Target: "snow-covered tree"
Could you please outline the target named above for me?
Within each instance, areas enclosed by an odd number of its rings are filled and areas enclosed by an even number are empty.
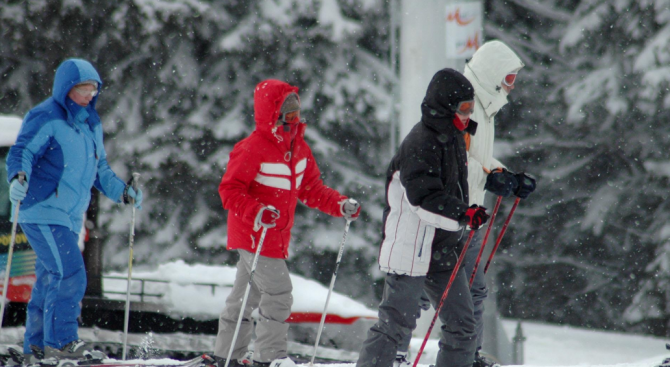
[[[511,43],[528,65],[519,75],[519,85],[512,95],[514,103],[499,120],[499,149],[507,153],[507,163],[514,169],[527,171],[538,175],[538,193],[520,205],[505,242],[504,269],[500,275],[502,308],[509,315],[606,328],[631,328],[621,316],[642,283],[655,278],[654,269],[645,270],[656,249],[668,239],[663,230],[670,215],[666,200],[668,183],[666,167],[670,132],[668,109],[668,29],[670,18],[669,4],[664,1],[566,1],[557,0],[542,2],[519,1],[507,2],[490,1],[487,9],[492,22],[487,28],[489,35]],[[660,249],[658,256],[668,256]]]
[[[309,124],[307,136],[328,184],[364,203],[362,219],[352,225],[336,288],[372,304],[380,277],[376,265],[383,201],[383,176],[388,160],[389,122],[398,116],[392,105],[392,85],[397,80],[388,63],[389,2],[385,0],[257,0],[199,1],[139,0],[97,1],[34,0],[1,2],[0,22],[0,112],[21,115],[49,95],[55,69],[67,57],[84,57],[97,66],[105,83],[98,106],[103,117],[108,153],[114,169],[124,178],[141,171],[146,200],[137,220],[136,260],[141,266],[178,258],[193,262],[232,263],[234,257],[225,250],[226,224],[217,189],[233,145],[253,130],[253,87],[265,78],[280,78],[300,87],[304,114]],[[520,204],[497,257],[500,310],[509,316],[597,327],[636,330],[664,334],[670,329],[670,266],[668,187],[670,179],[670,108],[670,4],[664,0],[485,0],[486,39],[501,39],[517,51],[525,63],[510,101],[497,118],[497,156],[513,170],[530,172],[538,177],[538,191]],[[294,232],[290,262],[291,270],[328,283],[345,222],[300,206]],[[124,268],[127,260],[128,209],[102,200],[100,224],[105,230],[105,266]],[[496,224],[500,225],[512,201],[507,199]]]
[[[106,134],[106,145],[113,168],[124,178],[134,171],[140,172],[146,199],[142,211],[138,212],[135,251],[136,264],[153,264],[176,258],[202,262],[231,263],[236,259],[226,250],[226,220],[217,189],[233,145],[254,130],[253,89],[262,79],[278,78],[300,87],[304,118],[308,120],[307,138],[319,163],[325,183],[363,202],[362,218],[352,226],[342,267],[343,276],[337,286],[370,301],[374,300],[373,279],[383,196],[383,176],[388,153],[389,120],[395,117],[390,93],[395,77],[387,65],[386,3],[374,0],[352,0],[160,1],[124,0],[89,3],[57,0],[23,2],[5,2],[0,8],[2,34],[0,60],[3,75],[1,108],[3,112],[21,115],[49,94],[56,66],[67,57],[88,58],[98,69],[105,83],[98,105]],[[319,279],[328,279],[345,222],[299,206],[292,248],[291,266],[294,271]],[[100,224],[106,229],[105,252],[106,267],[127,265],[128,210],[101,199]]]

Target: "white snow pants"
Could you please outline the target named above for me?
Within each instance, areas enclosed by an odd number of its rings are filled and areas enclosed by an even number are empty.
[[[252,338],[253,326],[251,314],[254,309],[259,308],[259,317],[256,327],[256,339],[253,359],[258,362],[270,362],[275,359],[287,357],[287,337],[289,324],[285,322],[289,317],[293,301],[292,292],[292,286],[285,260],[260,256],[253,278],[238,337],[234,346],[231,359],[241,359],[247,351]],[[220,316],[218,333],[215,344],[214,354],[221,358],[227,358],[244,296],[249,280],[252,265],[255,254],[244,250],[238,250],[240,258],[237,264],[237,272],[232,291],[226,301],[226,306]]]

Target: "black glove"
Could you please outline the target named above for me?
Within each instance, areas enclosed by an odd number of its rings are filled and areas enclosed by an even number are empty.
[[[515,175],[506,169],[497,169],[488,174],[485,186],[485,190],[486,190],[498,196],[508,197],[518,190],[519,184]]]
[[[463,222],[471,227],[471,229],[476,230],[486,223],[490,216],[486,212],[486,208],[478,206],[474,204],[468,208],[463,216],[462,221]]]
[[[518,183],[518,187],[514,193],[517,197],[524,199],[528,197],[531,193],[535,191],[536,187],[536,179],[532,176],[526,173],[521,172],[515,175],[515,177]]]

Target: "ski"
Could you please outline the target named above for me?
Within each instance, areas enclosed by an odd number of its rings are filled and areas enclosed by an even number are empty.
[[[94,367],[169,367],[216,367],[216,361],[207,353],[189,360],[183,361],[165,359],[155,360],[119,360],[106,358],[104,359],[95,358],[90,355],[83,359],[68,359],[46,358],[33,363],[25,363],[23,355],[24,354],[13,348],[8,348],[10,361],[5,362],[5,366],[43,367],[75,367],[79,366]]]
[[[665,358],[662,363],[657,366],[658,367],[670,367],[670,358]],[[666,349],[669,350],[670,350],[670,343],[666,343]]]

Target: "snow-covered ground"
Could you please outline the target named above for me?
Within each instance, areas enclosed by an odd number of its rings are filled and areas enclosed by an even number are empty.
[[[670,357],[670,353],[665,350],[665,339],[647,336],[591,330],[532,322],[522,322],[523,332],[527,339],[524,345],[524,360],[526,366],[596,366],[647,367],[658,365],[665,357]],[[133,272],[135,278],[143,278],[167,280],[171,283],[153,285],[158,289],[147,289],[147,291],[163,293],[162,299],[173,313],[185,314],[218,315],[228,292],[225,285],[232,284],[235,272],[234,268],[221,266],[199,265],[189,265],[181,261],[161,265],[153,269],[139,269]],[[321,312],[328,289],[319,283],[297,276],[293,276],[295,305],[293,311],[304,312]],[[376,316],[376,312],[345,296],[336,293],[332,296],[328,312],[342,316]],[[419,364],[433,364],[438,349],[436,340],[429,340]],[[105,281],[105,289],[125,290],[126,280],[121,281]],[[507,335],[513,335],[517,324],[517,320],[502,320]],[[207,287],[190,285],[186,283],[216,283],[222,288],[211,292]],[[421,338],[414,338],[411,344],[411,353],[415,356],[422,342]],[[352,360],[351,352],[343,352],[341,360]],[[125,273],[116,273],[118,277]],[[209,339],[205,337],[201,341]]]
[[[525,366],[606,366],[629,367],[655,367],[665,358],[670,357],[670,352],[665,351],[665,339],[646,336],[589,330],[579,328],[532,322],[522,322],[523,330],[527,339],[524,345]],[[437,349],[437,340],[430,340],[419,364],[424,367],[433,363]],[[5,328],[0,338],[0,343],[7,343],[22,336],[23,328]],[[196,337],[199,343],[198,348],[213,348],[214,336],[201,336]],[[288,349],[301,354],[311,356],[312,346],[296,345],[292,343]],[[157,341],[168,338],[179,339],[184,334],[162,335],[145,335],[143,343],[150,339]],[[509,335],[517,325],[517,320],[504,320],[503,324]],[[410,352],[415,356],[422,339],[413,339]],[[355,354],[342,351],[339,359],[351,361],[355,360]],[[353,362],[323,365],[330,367],[353,367]],[[336,358],[332,350],[324,350],[325,357]],[[93,336],[87,331],[80,336],[86,340]],[[121,332],[115,332],[119,340],[121,340]],[[138,360],[138,364],[147,363]]]
[[[644,367],[656,366],[665,358],[670,357],[670,351],[665,350],[666,339],[639,335],[591,330],[566,326],[560,326],[535,322],[522,322],[523,333],[527,339],[524,344],[524,366],[597,366]],[[427,365],[434,362],[437,351],[437,340],[430,340],[419,363]],[[503,325],[508,335],[514,335],[514,331],[517,325],[518,320],[503,320]],[[423,340],[414,338],[410,346],[411,350],[415,356]]]
[[[670,352],[665,350],[666,339],[654,337],[592,330],[524,321],[522,327],[526,340],[524,344],[524,361],[526,366],[593,366],[648,367],[656,366],[665,358],[670,357]],[[217,315],[228,293],[226,285],[232,283],[234,269],[229,267],[202,265],[190,265],[177,261],[159,266],[153,269],[139,269],[133,272],[134,278],[146,278],[167,281],[169,283],[157,283],[144,291],[164,294],[161,299],[171,311],[180,314],[199,314],[205,316]],[[176,350],[185,345],[190,346],[192,350],[211,351],[214,345],[214,335],[159,334],[134,334],[129,339],[129,344],[134,345],[150,344]],[[321,312],[328,289],[316,282],[294,275],[294,291],[296,302],[296,309],[302,312]],[[377,313],[343,295],[333,294],[328,312],[344,316],[356,316],[371,317]],[[121,342],[122,332],[86,329],[81,331],[80,336],[86,340],[101,340]],[[356,352],[320,348],[318,357],[354,362],[356,358]],[[0,336],[0,344],[15,344],[22,339],[23,328],[4,328]],[[436,340],[429,340],[419,364],[425,367],[434,362],[438,348]],[[290,343],[289,353],[311,356],[313,345]],[[105,289],[118,291],[125,290],[125,279],[105,283]],[[507,335],[513,335],[518,322],[517,320],[502,320]],[[415,356],[422,342],[422,338],[414,338],[410,346],[410,354]],[[205,285],[194,285],[188,283],[211,283],[220,285],[214,290]],[[353,367],[352,363],[327,364],[330,367]],[[118,272],[117,276],[126,275]]]

